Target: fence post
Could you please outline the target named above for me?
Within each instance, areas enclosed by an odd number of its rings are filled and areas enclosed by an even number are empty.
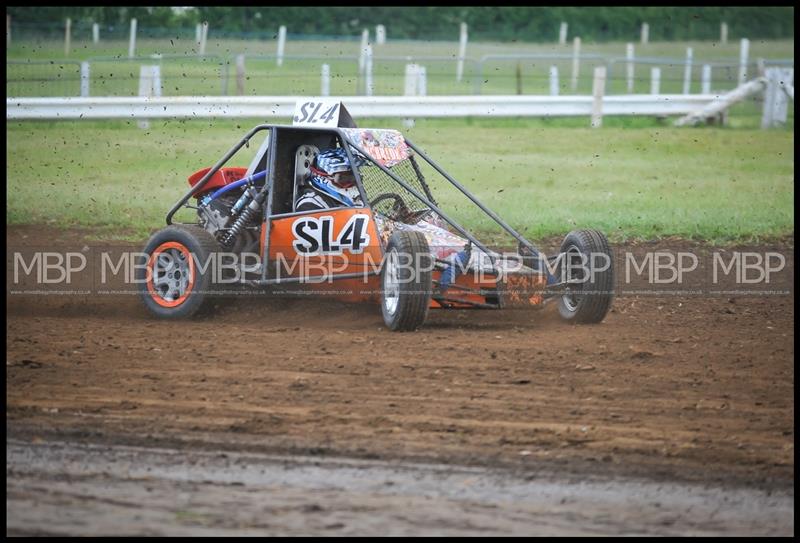
[[[565,45],[566,43],[567,37],[568,25],[565,21],[560,23],[559,38],[559,45]]]
[[[229,96],[230,72],[230,59],[221,59],[218,63],[220,70],[220,78],[222,86],[221,92],[222,96]]]
[[[788,98],[782,87],[787,83],[791,76],[790,71],[779,68],[768,68],[765,72],[767,83],[764,99],[761,128],[770,128],[785,125],[788,114]]]
[[[372,96],[374,91],[373,84],[373,54],[371,45],[367,45],[365,55],[365,96]]]
[[[155,65],[140,65],[139,96],[150,97],[154,96],[153,89],[154,88],[153,81],[153,69]]]
[[[418,66],[418,77],[417,75],[418,85],[417,92],[419,96],[427,96],[427,75],[425,66]]]
[[[767,76],[767,84],[764,93],[764,97],[762,113],[761,126],[762,129],[773,127],[776,96],[778,92],[778,86],[776,85],[774,80],[775,70],[771,68],[768,72]]]
[[[661,71],[659,67],[652,67],[651,70],[651,94],[656,95],[660,94],[660,83]]]
[[[554,65],[549,68],[550,96],[557,96],[559,93],[558,70],[557,66]]]
[[[721,44],[725,45],[728,41],[728,27],[727,23],[723,22],[722,22],[720,26],[720,38]]]
[[[71,48],[71,18],[67,18],[65,24],[65,56],[69,55]]]
[[[330,96],[330,64],[322,64],[321,69],[321,89],[320,96]]]
[[[766,75],[765,66],[765,59],[763,58],[757,58],[756,60],[757,76],[762,77]]]
[[[363,76],[365,68],[365,63],[366,49],[369,43],[369,30],[365,28],[362,32],[360,47],[359,62],[359,74]]]
[[[161,95],[160,72],[160,66],[156,65],[142,65],[140,69],[139,92],[139,96],[149,97]],[[137,122],[139,128],[146,129],[150,127],[149,120],[142,119]]]
[[[702,66],[701,85],[701,94],[711,94],[711,67],[708,63]]]
[[[130,27],[129,50],[129,57],[131,58],[135,56],[136,40],[137,25],[137,21],[134,17],[130,22]]]
[[[196,47],[199,49],[202,37],[202,25],[201,23],[197,23],[196,25],[195,40]]]
[[[456,78],[457,82],[461,82],[463,76],[464,62],[468,38],[468,28],[466,23],[462,22],[460,25],[460,33],[458,57]]]
[[[81,62],[80,77],[80,81],[81,97],[90,97],[90,63],[85,61]]]
[[[683,90],[683,94],[689,94],[690,90],[693,53],[693,49],[691,47],[687,47],[686,56],[686,60],[684,73]]]
[[[740,42],[740,63],[738,77],[738,84],[741,85],[746,81],[747,75],[747,66],[749,51],[749,39],[743,38]]]
[[[136,43],[137,23],[137,19],[133,18],[130,22],[129,50],[129,59],[135,56]]]
[[[593,94],[593,98],[591,118],[591,127],[596,128],[602,126],[602,115],[604,90],[606,78],[606,66],[599,66],[594,68]]]
[[[634,87],[634,43],[627,43],[626,49],[627,67],[626,66],[627,92],[629,93],[633,93]]]
[[[794,68],[786,69],[786,78],[783,82],[783,90],[792,101],[794,101]]]
[[[162,97],[162,89],[161,74],[160,65],[152,65],[151,68],[152,80],[153,96],[158,97]]]
[[[207,40],[209,24],[207,20],[202,23],[201,39],[199,49],[199,55],[205,55]]]
[[[581,37],[574,37],[573,52],[572,74],[571,83],[571,88],[573,92],[577,89],[578,78],[579,68],[579,59],[581,43]]]
[[[7,15],[7,46],[8,48],[11,44],[11,15]]]
[[[92,35],[94,45],[99,43],[99,24],[95,23],[93,23],[92,28]]]
[[[644,44],[648,44],[649,40],[649,24],[647,23],[642,23],[641,30],[641,43]]]
[[[237,94],[241,96],[245,94],[245,79],[246,75],[245,64],[245,58],[244,54],[237,54],[236,57],[236,72]]]
[[[522,78],[521,63],[518,61],[516,64],[516,68],[515,73],[516,83],[517,95],[522,95]]]
[[[406,64],[405,68],[404,89],[404,96],[412,96],[416,95],[416,90],[419,88],[416,82],[417,66],[416,64]]]
[[[416,64],[406,64],[405,69],[404,92],[404,96],[417,96],[420,90],[419,75],[419,66]],[[411,128],[416,124],[413,118],[404,118],[403,123],[404,127]]]
[[[286,38],[286,26],[280,25],[278,34],[277,55],[277,65],[282,67],[284,54]]]
[[[386,42],[386,30],[384,25],[377,25],[375,29],[376,43],[378,45],[384,45]]]

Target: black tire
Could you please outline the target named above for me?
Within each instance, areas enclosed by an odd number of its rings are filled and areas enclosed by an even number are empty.
[[[601,322],[609,311],[613,300],[614,274],[614,266],[613,255],[608,241],[604,234],[596,230],[577,230],[569,233],[562,242],[561,253],[567,253],[562,262],[562,268],[567,264],[567,260],[571,258],[578,260],[578,253],[588,260],[581,260],[587,268],[595,264],[605,267],[607,257],[608,268],[600,271],[591,270],[587,278],[580,272],[576,278],[574,272],[570,278],[568,269],[565,275],[569,278],[584,279],[578,286],[570,286],[568,292],[561,296],[558,307],[560,316],[567,321],[578,324],[591,324]],[[593,254],[607,255],[599,258],[588,257]]]
[[[427,316],[432,290],[432,277],[433,259],[426,239],[420,232],[408,231],[396,231],[389,240],[381,272],[381,308],[385,324],[391,331],[412,331],[423,324]]]
[[[148,241],[143,251],[146,255],[146,260],[136,270],[137,285],[141,297],[148,310],[159,318],[176,319],[186,318],[196,313],[206,304],[215,266],[209,262],[209,257],[220,249],[216,239],[202,227],[194,225],[171,225],[155,233]],[[175,244],[175,247],[168,246],[159,253],[167,253],[170,262],[176,262],[183,269],[186,284],[182,289],[179,284],[180,278],[159,276],[161,271],[153,272],[159,265],[152,256],[157,249],[164,248],[165,244]],[[191,265],[186,259],[186,252],[193,257]],[[165,281],[156,286],[156,282],[160,277]],[[148,281],[148,273],[152,280]]]

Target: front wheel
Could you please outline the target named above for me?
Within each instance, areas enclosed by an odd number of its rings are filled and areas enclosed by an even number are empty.
[[[199,311],[206,301],[214,267],[209,259],[219,248],[216,239],[202,227],[191,225],[171,225],[159,231],[151,237],[144,249],[145,259],[144,266],[137,267],[136,276],[139,293],[146,307],[155,315],[162,318],[174,319],[188,317]]]
[[[411,331],[422,325],[426,318],[432,293],[432,265],[433,261],[427,241],[421,233],[413,231],[396,231],[389,240],[381,273],[381,307],[385,324],[391,331]]]
[[[570,322],[584,324],[598,323],[602,321],[610,309],[613,297],[614,275],[613,255],[607,239],[603,233],[596,230],[580,230],[570,232],[561,244],[562,262],[562,276],[570,282],[565,293],[561,296],[558,308],[562,318]]]

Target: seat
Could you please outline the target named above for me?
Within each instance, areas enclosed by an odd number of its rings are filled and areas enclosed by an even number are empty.
[[[295,204],[297,200],[299,187],[303,185],[311,173],[310,169],[320,151],[316,146],[310,145],[300,145],[295,154],[294,183],[291,208],[294,213],[295,209]]]

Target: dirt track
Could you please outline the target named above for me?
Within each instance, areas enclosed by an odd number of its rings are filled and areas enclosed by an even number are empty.
[[[269,455],[247,452],[182,450],[147,447],[16,441],[7,441],[7,533],[15,535],[79,534],[84,535],[337,535],[549,535],[788,535],[793,533],[793,491],[738,489],[608,478],[586,474],[571,480],[558,473],[528,473],[524,471],[389,461]]]
[[[150,317],[135,296],[86,298],[9,296],[7,303],[7,429],[12,437],[201,449],[205,448],[511,467],[532,472],[543,469],[766,488],[793,489],[794,462],[794,305],[792,296],[730,297],[629,296],[617,298],[605,322],[595,326],[570,326],[561,322],[552,306],[540,311],[433,311],[423,329],[406,335],[387,332],[376,306],[294,299],[240,301],[222,306],[214,316],[183,322],[159,322]],[[44,244],[44,239],[30,239],[31,229],[11,228],[8,246]],[[54,242],[66,245],[83,242],[79,233],[66,233]]]

